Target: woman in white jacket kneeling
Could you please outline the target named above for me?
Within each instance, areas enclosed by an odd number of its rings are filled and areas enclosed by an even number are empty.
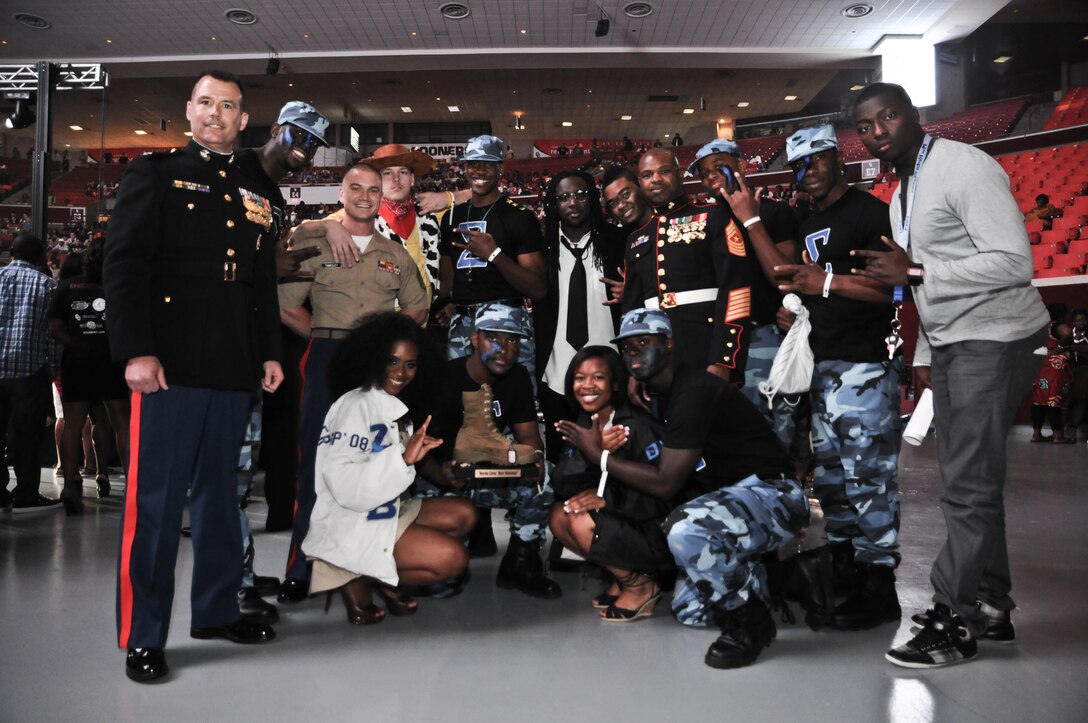
[[[434,370],[437,361],[421,328],[407,317],[390,311],[371,315],[341,343],[328,371],[333,393],[340,395],[327,414],[316,454],[316,501],[302,550],[314,562],[310,594],[341,589],[349,622],[362,625],[380,623],[386,612],[372,603],[372,588],[376,587],[391,615],[408,615],[416,612],[416,601],[399,593],[396,586],[442,583],[463,573],[469,557],[462,541],[475,524],[476,512],[471,503],[461,498],[408,499],[408,491],[415,478],[414,465],[442,441],[426,435],[429,416],[414,433],[410,414],[424,390],[419,381],[407,392],[418,372],[421,381],[437,379]]]

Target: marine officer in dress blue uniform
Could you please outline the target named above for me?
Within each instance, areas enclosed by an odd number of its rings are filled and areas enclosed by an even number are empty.
[[[126,362],[125,378],[132,391],[131,442],[120,546],[117,610],[119,646],[128,650],[126,675],[137,682],[148,682],[168,674],[164,653],[174,589],[174,570],[186,495],[189,491],[194,554],[191,637],[224,638],[237,643],[261,643],[276,637],[271,626],[241,621],[236,598],[241,579],[242,553],[235,471],[253,387],[275,391],[282,377],[272,218],[266,179],[258,179],[235,162],[234,141],[247,122],[241,85],[233,75],[214,70],[199,77],[186,108],[193,136],[186,148],[139,157],[131,163],[122,181],[107,238],[104,275],[111,349],[115,360]]]

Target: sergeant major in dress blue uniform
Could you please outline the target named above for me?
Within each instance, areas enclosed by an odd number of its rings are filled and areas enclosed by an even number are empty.
[[[668,314],[676,340],[676,353],[681,363],[703,367],[720,377],[743,384],[750,309],[750,270],[745,255],[744,240],[735,224],[708,226],[713,205],[695,203],[684,194],[677,160],[670,151],[655,149],[644,154],[639,164],[638,178],[643,196],[654,207],[650,221],[630,232],[625,253],[626,275],[621,306],[624,312],[637,308],[660,308]]]
[[[126,363],[126,381],[133,392],[131,432],[119,567],[117,617],[120,647],[128,649],[126,675],[141,683],[168,673],[163,650],[168,632],[174,588],[173,576],[186,493],[191,488],[190,518],[193,531],[192,638],[225,638],[238,643],[266,642],[276,635],[270,626],[241,622],[235,595],[240,583],[242,548],[235,484],[235,466],[246,423],[251,392],[258,382],[270,392],[282,381],[275,278],[271,206],[266,179],[255,179],[234,162],[233,143],[249,118],[242,108],[242,88],[235,76],[213,70],[199,78],[186,109],[194,138],[185,149],[142,157],[132,162],[121,184],[108,235],[104,273],[112,357]]]

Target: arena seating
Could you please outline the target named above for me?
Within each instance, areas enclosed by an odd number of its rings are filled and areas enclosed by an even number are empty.
[[[1046,123],[1043,129],[1048,130],[1079,125],[1088,124],[1088,86],[1079,86],[1068,89]]]
[[[924,129],[937,136],[972,144],[1005,136],[1014,126],[1027,106],[1027,99],[1018,98],[975,106],[942,120],[926,124]],[[849,125],[836,129],[839,142],[840,154],[846,162],[864,160],[871,157],[862,144],[853,127]]]
[[[1036,279],[1085,274],[1088,255],[1088,146],[1076,144],[1001,156],[995,159],[1010,176],[1010,187],[1019,206],[1025,213],[1034,206],[1036,195],[1046,194],[1062,215],[1051,221],[1049,230],[1043,221],[1025,221],[1025,227],[1031,244]],[[874,185],[870,193],[888,203],[897,186],[895,182]]]

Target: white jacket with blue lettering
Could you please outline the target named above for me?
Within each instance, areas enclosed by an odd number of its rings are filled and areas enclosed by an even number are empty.
[[[305,554],[358,574],[370,576],[390,585],[398,585],[398,576],[393,556],[400,496],[415,479],[414,467],[404,462],[398,421],[408,412],[407,406],[381,389],[355,389],[336,400],[327,414],[317,448],[315,481],[316,499],[311,518],[309,532],[301,546]]]

